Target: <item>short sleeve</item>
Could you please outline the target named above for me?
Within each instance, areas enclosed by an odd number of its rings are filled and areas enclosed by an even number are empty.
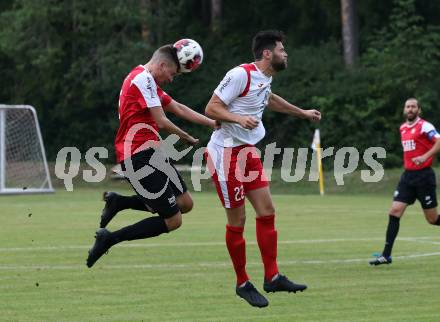
[[[214,92],[227,106],[244,91],[246,87],[247,81],[247,73],[244,68],[236,67],[228,72],[215,90]]]
[[[430,123],[425,121],[422,126],[422,133],[424,133],[430,141],[435,141],[439,139],[440,138],[440,134],[436,131],[435,127]]]
[[[162,108],[164,108],[170,104],[172,100],[172,97],[169,95],[158,86],[157,87],[157,93],[159,97],[161,104]]]
[[[157,86],[152,76],[144,72],[138,75],[134,78],[132,82],[139,90],[141,94],[147,108],[155,107],[157,106],[161,106],[161,102],[160,98],[158,94]]]

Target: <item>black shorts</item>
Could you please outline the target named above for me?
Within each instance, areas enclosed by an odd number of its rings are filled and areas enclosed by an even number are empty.
[[[437,207],[436,186],[436,178],[433,169],[429,167],[424,169],[412,171],[405,170],[401,177],[395,192],[393,200],[409,204],[413,204],[417,198],[418,199],[423,209],[428,209]]]
[[[121,162],[121,167],[124,172],[126,178],[130,183],[137,194],[142,200],[163,218],[169,218],[176,214],[180,210],[177,205],[176,197],[186,192],[187,187],[181,176],[169,159],[159,150],[150,148],[149,149],[141,151],[133,155],[128,159]],[[146,166],[147,171],[137,179],[133,178],[127,170],[132,168],[126,164],[130,159],[133,169],[136,173],[142,168]]]

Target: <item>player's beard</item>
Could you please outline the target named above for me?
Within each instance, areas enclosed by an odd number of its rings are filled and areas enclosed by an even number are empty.
[[[408,113],[404,116],[406,116],[406,120],[409,122],[413,122],[418,116],[418,113]]]
[[[281,71],[287,68],[287,60],[283,60],[282,58],[274,57],[274,58],[271,63],[272,68],[277,72]]]

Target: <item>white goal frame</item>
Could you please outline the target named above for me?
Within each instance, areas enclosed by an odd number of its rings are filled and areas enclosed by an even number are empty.
[[[54,191],[51,180],[43,143],[43,141],[35,108],[28,105],[6,105],[0,104],[0,195],[5,194],[22,194],[45,193],[53,193]],[[7,125],[6,123],[8,110],[13,110],[16,109],[29,110],[34,121],[33,124],[23,124],[23,126],[30,125],[29,129],[33,131],[37,137],[36,140],[38,142],[35,147],[41,155],[40,154],[40,159],[34,162],[43,162],[39,166],[44,173],[41,182],[35,183],[33,181],[29,187],[25,184],[18,187],[8,186],[7,180],[8,176],[7,169],[8,165],[7,146]],[[28,167],[32,165],[32,160],[28,161],[24,160],[23,163],[29,162]],[[26,180],[26,178],[20,178],[20,181]]]

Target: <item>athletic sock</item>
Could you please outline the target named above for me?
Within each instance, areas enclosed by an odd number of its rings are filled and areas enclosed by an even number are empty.
[[[398,233],[400,224],[400,218],[395,216],[389,215],[389,221],[386,233],[386,240],[384,249],[382,254],[384,257],[388,257],[392,255],[391,254],[394,242]]]
[[[265,280],[271,281],[274,276],[278,274],[277,259],[277,232],[274,223],[275,219],[275,215],[270,215],[268,216],[262,216],[256,217],[256,232],[257,240],[261,255],[264,266],[265,276]]]
[[[119,243],[123,241],[127,241],[140,239],[144,239],[157,236],[163,233],[168,233],[168,229],[165,222],[163,218],[159,216],[154,216],[142,220],[132,225],[123,228],[115,232],[111,233],[111,239],[112,245]]]
[[[137,195],[134,195],[129,198],[131,198],[130,203],[130,209],[138,210],[143,211],[149,211],[151,210],[147,208],[142,198]]]
[[[244,227],[235,227],[226,225],[226,236],[225,236],[227,248],[236,274],[237,280],[237,285],[241,285],[249,280],[246,270],[246,246],[245,240],[243,236]]]
[[[433,224],[435,225],[439,225],[440,227],[440,215],[438,215],[438,217],[435,223]]]
[[[144,211],[148,211],[142,199],[137,195],[132,195],[134,196],[117,196],[116,199],[117,206],[119,211],[126,209],[131,209]]]

